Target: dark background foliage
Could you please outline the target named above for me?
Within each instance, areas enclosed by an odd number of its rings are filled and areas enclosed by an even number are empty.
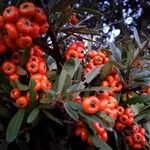
[[[133,27],[136,27],[141,35],[146,35],[148,38],[150,34],[150,0],[74,0],[74,3],[71,5],[75,8],[85,8],[97,10],[103,14],[101,17],[97,17],[93,16],[88,13],[84,12],[84,13],[77,14],[77,17],[80,21],[81,25],[87,25],[87,27],[95,29],[99,32],[99,36],[93,36],[94,40],[98,41],[98,46],[103,46],[107,45],[107,42],[112,41],[116,41],[124,39],[132,38],[133,31]],[[86,143],[81,142],[79,138],[72,136],[73,126],[72,124],[66,126],[62,126],[46,119],[43,113],[40,118],[38,118],[37,122],[40,122],[35,128],[31,130],[31,126],[29,125],[25,128],[26,132],[26,137],[21,137],[22,141],[18,139],[15,144],[13,143],[9,146],[9,150],[30,150],[34,149],[41,150],[49,150],[47,149],[56,150],[69,150],[84,149],[91,150],[96,148],[86,146]],[[1,101],[1,105],[4,100],[5,106],[2,114],[6,114],[0,118],[0,122],[3,122],[5,129],[5,127],[12,116],[9,112],[16,113],[16,108],[11,107],[10,102],[5,100],[4,95],[0,95]],[[55,54],[51,53],[51,54],[56,60],[60,60],[60,53],[56,53],[59,48],[56,42],[55,32],[49,31],[49,34],[55,50]],[[47,10],[49,10],[48,3],[55,0],[33,0],[34,3]],[[9,5],[14,4],[18,4],[22,2],[22,0],[14,0],[10,1],[2,0],[0,2],[0,7],[3,8]],[[114,138],[115,140],[114,135],[110,135],[109,142],[116,150]],[[26,140],[27,142],[29,137],[31,140],[27,146],[23,141]],[[41,45],[46,48],[47,50],[47,45]],[[4,137],[4,135],[0,134],[0,137]],[[29,136],[27,132],[31,131]],[[125,148],[123,144],[122,150]],[[46,39],[40,39],[44,41]],[[61,112],[57,112],[58,115]],[[69,135],[72,138],[68,138]],[[2,11],[4,9],[0,9]],[[34,126],[34,124],[31,125]]]

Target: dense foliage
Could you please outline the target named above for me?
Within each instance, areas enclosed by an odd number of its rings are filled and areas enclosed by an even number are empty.
[[[149,39],[148,35],[139,33],[136,28],[131,26],[133,31],[133,36],[121,34],[122,38],[116,41],[116,43],[106,42],[106,38],[102,36],[98,26],[101,20],[106,19],[105,11],[100,12],[96,5],[91,4],[93,1],[87,3],[70,0],[57,0],[24,2],[24,0],[16,1],[1,1],[0,30],[0,130],[0,150],[30,150],[34,149],[41,150],[45,150],[52,149],[57,150],[84,149],[91,150],[97,149],[108,150],[149,149],[150,127],[149,115],[150,101],[150,73],[148,61]],[[92,16],[97,21],[93,21],[87,16]],[[101,4],[108,4],[108,0]],[[122,5],[126,1],[120,1]],[[110,4],[115,7],[115,3]],[[94,9],[89,8],[91,5]]]

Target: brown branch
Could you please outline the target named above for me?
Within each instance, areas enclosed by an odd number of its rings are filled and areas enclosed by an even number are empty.
[[[55,33],[52,29],[51,26],[48,31],[48,35],[50,36],[53,46],[53,50],[52,50],[50,55],[55,59],[59,72],[60,71],[62,67],[61,64],[65,63],[64,62],[62,54],[61,56],[60,48],[57,42],[57,38],[56,40],[57,35]]]
[[[49,49],[50,49],[49,46],[50,45],[45,46],[45,44],[37,42],[39,43],[36,44],[40,44],[43,48],[44,46],[45,51],[47,54],[52,56],[55,60],[57,65],[58,71],[60,71],[62,67],[61,63],[62,65],[64,62],[62,54],[61,56],[60,48],[57,42],[57,38],[55,37],[57,37],[57,33],[54,31],[53,30],[51,26],[51,20],[48,19],[49,24],[49,28],[45,38],[47,40],[48,37],[50,37],[53,45],[53,49],[52,51],[51,49],[49,53],[47,49],[46,51],[46,47]],[[45,4],[43,0],[40,0],[40,1],[45,12],[48,17],[49,17],[48,9],[47,9]]]

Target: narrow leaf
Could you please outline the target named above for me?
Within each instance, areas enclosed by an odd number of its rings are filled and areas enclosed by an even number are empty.
[[[30,49],[23,49],[22,52],[23,50],[23,54],[21,56],[21,66],[24,66],[28,59],[30,54]]]
[[[97,148],[100,148],[100,150],[112,150],[112,148],[105,142],[99,138],[97,137],[99,136],[91,135],[90,133],[90,137],[92,141]]]
[[[32,112],[30,114],[27,119],[27,123],[31,123],[36,119],[39,114],[39,108],[37,107],[35,108],[34,108]]]
[[[86,27],[76,27],[78,28],[73,27],[71,28],[69,28],[61,30],[62,32],[67,33],[72,33],[73,34],[74,33],[85,34],[98,35],[99,34],[98,31],[94,30],[95,29],[90,29]]]
[[[36,90],[35,92],[34,88],[36,84],[34,80],[32,79],[31,78],[29,85],[29,89],[30,97],[31,101],[35,101],[36,94]]]
[[[91,88],[77,89],[78,90],[73,89],[71,92],[70,89],[68,93],[72,93],[81,92],[85,92],[98,91],[96,92],[100,91],[111,90],[113,88],[107,87],[91,87]]]
[[[27,71],[20,66],[18,64],[16,72],[18,75],[26,75],[27,73]]]
[[[64,103],[64,107],[68,115],[73,119],[77,121],[79,117],[78,114],[78,112],[72,108],[65,102]]]
[[[136,43],[137,42],[138,46],[139,48],[141,44],[140,40],[137,29],[134,27],[133,28],[133,32]]]
[[[110,131],[112,131],[112,129],[110,125],[109,124],[109,123],[103,121],[102,118],[96,115],[88,115],[83,112],[80,111],[79,113],[81,117],[82,117],[92,122],[98,122],[102,125],[101,126]]]
[[[109,62],[105,64],[102,68],[100,74],[100,80],[103,80],[106,76],[110,74],[113,66],[113,63],[111,62]]]
[[[0,150],[7,150],[9,145],[10,144],[6,141],[3,141],[0,145]]]
[[[72,101],[67,101],[66,103],[73,109],[77,111],[81,110],[81,108],[82,108],[80,104]]]
[[[30,87],[21,83],[20,82],[19,80],[14,81],[16,82],[17,86],[18,87],[20,91],[27,91],[29,88]]]
[[[100,73],[101,67],[98,67],[94,68],[84,76],[85,80],[84,83],[89,83]]]
[[[110,49],[111,53],[112,51],[113,56],[112,56],[114,60],[116,60],[119,64],[121,61],[121,50],[119,48],[118,49],[114,43],[109,43]]]
[[[71,59],[66,62],[63,67],[60,75],[58,85],[58,89],[59,93],[61,93],[64,87],[66,79],[67,79],[67,76],[70,76],[70,79],[72,79],[80,64],[80,61],[76,59],[71,58]]]
[[[11,89],[10,86],[9,86],[6,84],[2,84],[4,83],[0,84],[1,89],[5,92],[8,93],[9,93]]]
[[[48,98],[43,98],[45,99],[41,99],[40,102],[42,104],[49,104],[53,101],[52,100]]]
[[[142,112],[138,115],[136,116],[134,120],[137,122],[140,121],[145,118],[149,118],[147,117],[150,116],[150,110],[145,110],[147,111]]]
[[[102,13],[94,9],[87,8],[81,7],[77,8],[73,8],[75,9],[73,11],[78,13],[87,12],[89,14],[93,14],[95,16],[99,17],[103,15]]]
[[[137,48],[134,53],[134,57],[135,59],[138,55],[141,49],[147,48],[146,47],[146,46],[148,43],[148,41],[143,41],[145,42],[141,43],[140,47]],[[134,60],[134,59],[133,58],[133,60]]]
[[[141,95],[143,96],[138,96],[131,98],[127,101],[124,103],[129,105],[133,104],[142,103],[146,103],[146,104],[150,103],[150,95]]]
[[[108,115],[104,112],[100,112],[96,114],[98,115],[98,116],[102,118],[102,120],[106,122],[112,127],[114,126],[114,119]]]
[[[6,135],[6,140],[9,142],[13,142],[16,138],[17,136],[22,123],[25,115],[25,109],[22,109],[18,110],[18,111],[13,117],[10,121],[7,128]]]

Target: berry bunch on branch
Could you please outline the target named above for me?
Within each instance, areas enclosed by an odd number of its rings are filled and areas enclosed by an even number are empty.
[[[69,147],[74,149],[74,145],[79,149],[96,149],[109,150],[114,149],[118,150],[123,149],[131,149],[136,150],[149,149],[149,132],[150,84],[150,71],[141,65],[137,65],[137,61],[142,60],[144,55],[140,55],[147,49],[148,41],[138,44],[132,43],[134,39],[130,39],[134,50],[128,51],[118,45],[126,42],[120,40],[117,46],[113,43],[106,44],[106,48],[95,46],[94,36],[100,36],[98,30],[88,28],[82,25],[83,21],[77,13],[79,10],[72,8],[72,1],[67,0],[65,1],[61,0],[56,2],[49,1],[47,4],[43,1],[34,2],[21,2],[18,4],[4,7],[3,11],[0,16],[0,119],[3,118],[0,122],[0,148],[11,150],[14,146],[18,150],[18,145],[24,150],[28,149],[47,150],[58,146],[58,149]],[[83,13],[86,11],[91,14],[100,16],[102,14],[93,10],[83,9]],[[137,43],[141,37],[135,37]],[[137,36],[137,29],[135,31]]]

